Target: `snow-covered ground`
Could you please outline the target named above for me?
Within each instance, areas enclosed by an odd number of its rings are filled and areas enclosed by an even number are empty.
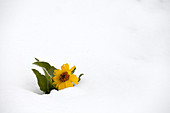
[[[1,0],[0,3],[0,112],[3,113],[170,113],[170,0],[80,0],[14,0]],[[65,63],[69,63],[71,67],[76,64],[77,68],[75,74],[85,73],[79,85],[59,91],[54,90],[48,95],[42,93],[39,89],[35,76],[31,70],[33,68],[39,69],[42,72],[41,68],[32,65],[35,56],[41,60],[46,61],[58,68]]]

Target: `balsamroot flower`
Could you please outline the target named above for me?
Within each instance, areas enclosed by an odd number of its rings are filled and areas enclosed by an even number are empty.
[[[77,67],[73,66],[70,70],[69,68],[69,64],[67,62],[65,65],[64,63],[61,67],[61,71],[60,69],[54,70],[54,77],[52,77],[52,78],[54,82],[52,84],[56,85],[56,88],[59,90],[69,87],[73,87],[73,84],[76,84],[77,86],[79,79],[76,75],[72,74],[72,73],[75,69]]]
[[[76,69],[76,67],[74,66],[70,69],[69,70],[69,65],[68,63],[64,64],[61,66],[61,70],[56,68],[55,67],[50,65],[48,62],[40,61],[39,59],[35,58],[36,62],[32,63],[40,67],[42,67],[42,68],[44,72],[44,74],[41,74],[38,70],[34,69],[32,69],[33,73],[35,74],[37,78],[37,82],[41,91],[42,91],[46,94],[48,94],[52,91],[50,90],[56,89],[54,90],[59,90],[69,87],[73,87],[76,83],[76,85],[80,82],[81,78],[82,75],[85,75],[83,74],[80,74],[78,78],[74,73]]]

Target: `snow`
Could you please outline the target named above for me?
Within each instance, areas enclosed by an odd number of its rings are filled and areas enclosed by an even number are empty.
[[[83,1],[75,0],[71,1],[67,0],[54,0],[50,1],[32,0],[27,1],[25,0],[1,0],[0,3],[0,62],[1,79],[0,80],[0,112],[5,113],[94,113],[169,113],[170,111],[170,33],[170,0],[89,0]],[[36,78],[31,69],[35,68],[43,72],[39,67],[32,65],[35,56],[41,60],[46,61],[58,68],[64,63],[68,63],[72,66],[76,65],[77,69],[75,73],[77,75],[84,73],[81,82],[77,86],[59,91],[54,90],[48,95],[41,92],[37,84]]]

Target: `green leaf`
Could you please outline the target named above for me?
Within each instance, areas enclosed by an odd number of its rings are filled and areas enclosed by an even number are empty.
[[[47,71],[50,75],[52,78],[54,76],[53,72],[55,72],[53,71],[57,69],[55,67],[50,65],[48,62],[39,61],[37,62],[32,63],[34,64],[41,67],[46,70],[47,70]]]
[[[35,58],[35,61],[36,59],[39,63],[39,59]]]
[[[51,78],[48,74],[44,68],[43,70],[45,74],[45,76],[49,82],[50,83],[52,83],[52,79]]]
[[[73,74],[75,72],[76,68],[76,66],[73,71],[70,73]]]
[[[54,70],[58,70],[53,66],[51,66],[51,68],[47,70],[50,75],[54,76],[54,73],[53,75],[54,71]]]
[[[49,87],[50,92],[52,89],[55,89],[55,85],[54,87],[52,83],[53,82],[51,76],[47,73],[45,69],[43,69],[43,70],[48,81],[48,84],[47,84]]]
[[[81,76],[85,74],[80,74],[78,78],[79,78],[79,79],[78,83],[81,79]]]
[[[46,69],[50,69],[51,67],[51,65],[49,63],[41,61],[36,62],[32,63],[38,66],[42,67]]]
[[[44,68],[43,70],[45,74],[45,76],[47,80],[47,89],[50,93],[51,89],[50,91],[50,85],[52,82],[51,83],[51,78],[47,73]]]
[[[32,69],[32,70],[36,76],[37,78],[38,84],[40,88],[40,90],[41,90],[47,94],[51,93],[50,92],[48,85],[48,82],[46,77],[40,73],[38,73],[40,72],[35,69]]]

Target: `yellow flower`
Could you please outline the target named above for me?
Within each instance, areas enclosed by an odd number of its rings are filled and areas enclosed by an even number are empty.
[[[73,74],[70,73],[75,69],[75,66],[73,66],[69,71],[69,65],[67,62],[65,65],[64,63],[61,67],[61,71],[60,69],[54,70],[54,73],[52,74],[56,75],[52,78],[54,82],[52,83],[56,85],[56,89],[57,87],[59,91],[60,90],[68,87],[73,87],[73,83],[76,84],[78,84],[78,80],[79,80],[77,76]]]

